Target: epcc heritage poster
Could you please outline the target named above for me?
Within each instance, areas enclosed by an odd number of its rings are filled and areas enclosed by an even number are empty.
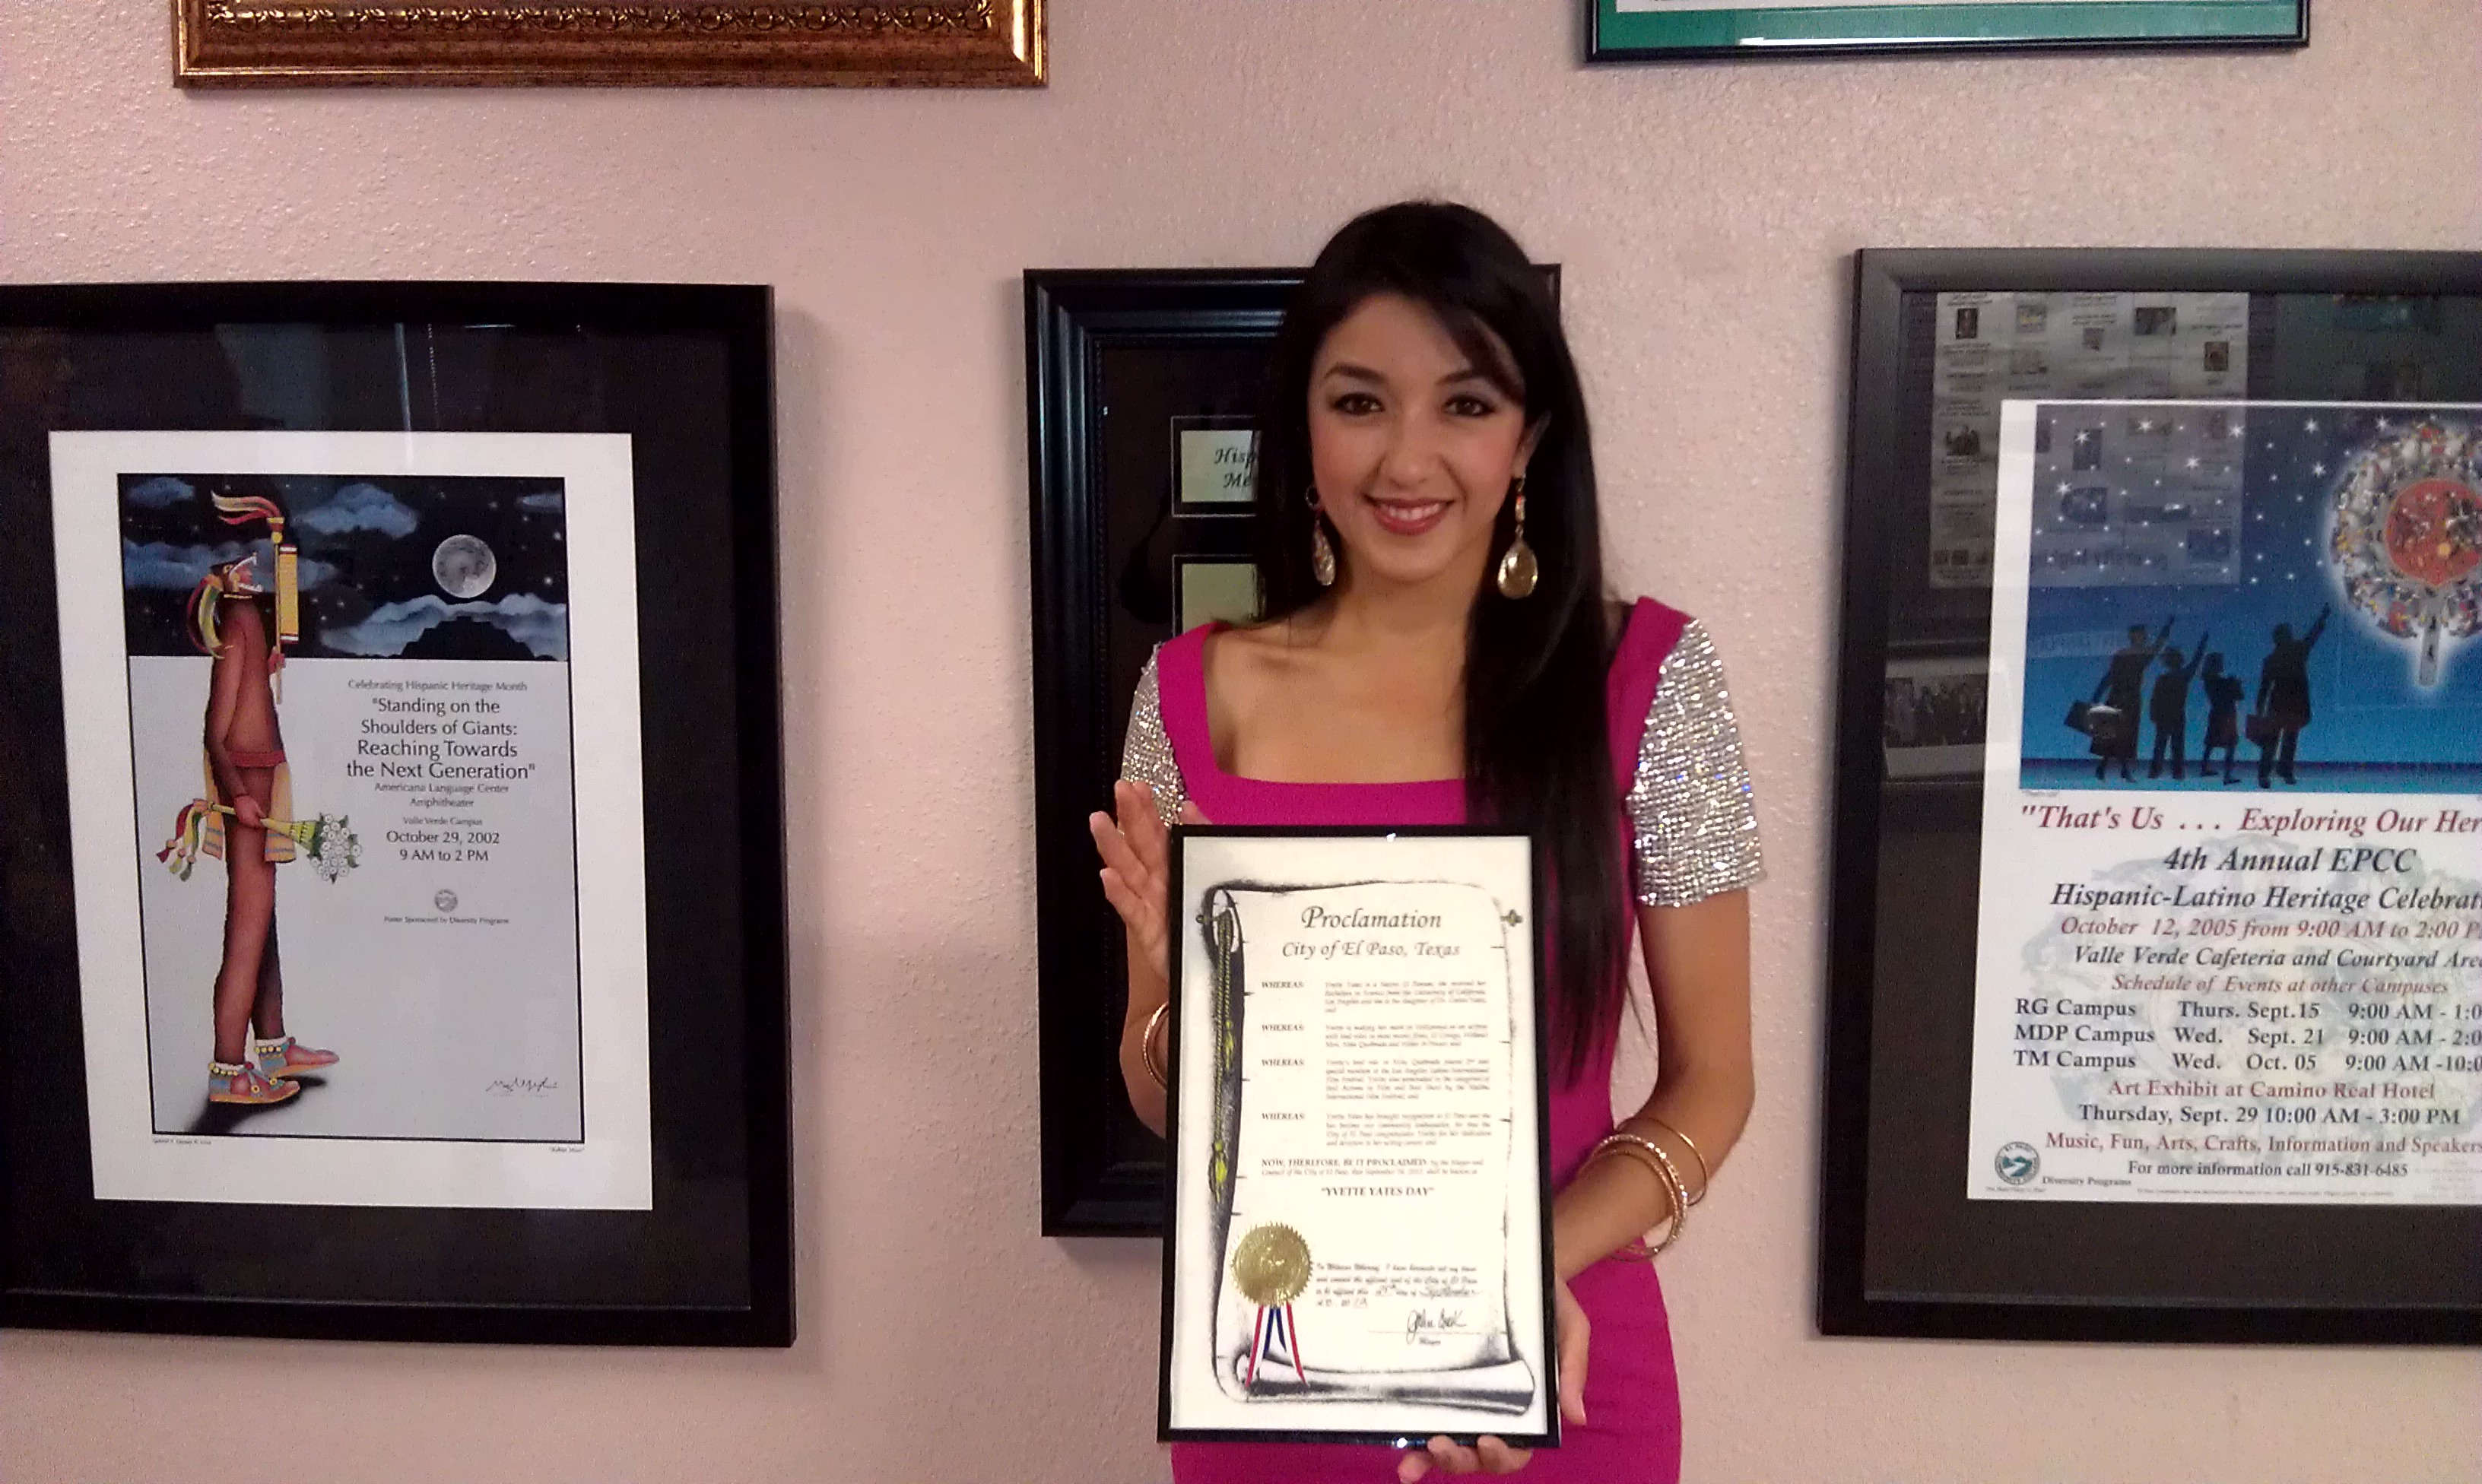
[[[1995,548],[1968,1195],[1997,1200],[2472,1205],[2482,1196],[2482,408],[2407,405],[2009,402],[2004,412]]]

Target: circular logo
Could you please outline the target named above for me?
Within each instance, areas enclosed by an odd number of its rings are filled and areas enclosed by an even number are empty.
[[[2006,1144],[1998,1150],[1994,1165],[1999,1178],[2012,1186],[2021,1186],[2031,1182],[2039,1173],[2040,1158],[2036,1149],[2029,1144],[2020,1141]]]
[[[436,893],[433,900],[436,909],[442,913],[453,912],[460,900],[452,890],[442,889]]]
[[[2446,586],[2461,581],[2482,565],[2482,498],[2469,485],[2452,479],[2433,478],[2411,484],[2392,497],[2385,516],[2384,538],[2388,554],[2400,572],[2432,587]]]

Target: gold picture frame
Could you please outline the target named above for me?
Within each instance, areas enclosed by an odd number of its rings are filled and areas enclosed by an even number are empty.
[[[413,3],[409,0],[174,0],[175,81],[182,87],[399,86],[886,86],[1036,87],[1045,78],[1044,0],[898,0],[893,3],[543,3],[540,0]]]

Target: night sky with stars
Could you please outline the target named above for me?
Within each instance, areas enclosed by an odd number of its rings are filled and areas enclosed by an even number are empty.
[[[2063,722],[2073,701],[2089,698],[2131,624],[2153,630],[2172,614],[2171,645],[2191,660],[2200,635],[2248,690],[2240,712],[2251,711],[2275,625],[2287,624],[2300,636],[2332,605],[2333,612],[2309,663],[2313,720],[2301,734],[2302,792],[2323,789],[2482,792],[2482,639],[2447,640],[2438,685],[2416,684],[2417,641],[2393,636],[2345,602],[2330,553],[2334,492],[2354,455],[2425,419],[2469,429],[2482,418],[2474,409],[2262,404],[2245,409],[2237,439],[2244,447],[2234,508],[2229,475],[2219,490],[2183,491],[2168,498],[2205,533],[2164,562],[2181,573],[2141,567],[2121,581],[2047,586],[2044,574],[2043,521],[2094,520],[2095,494],[2063,493],[2086,508],[2064,514],[2046,506],[2046,493],[2084,478],[2067,473],[2056,486],[2046,482],[2049,464],[2068,468],[2067,438],[2052,437],[2037,456],[2036,571],[2029,594],[2024,737],[2029,787],[2094,787],[2086,738]],[[2201,686],[2188,693],[2186,749],[2194,772],[2209,711]],[[2155,729],[2151,719],[2141,733],[2137,773],[2142,787]],[[2044,759],[2081,760],[2081,769],[2046,768],[2038,784],[2031,765]],[[2254,768],[2258,750],[2244,741],[2239,751],[2243,769]],[[2171,459],[2174,470],[2194,470],[2194,454]],[[2229,555],[2222,552],[2220,529],[2235,534]],[[2149,691],[2161,669],[2160,661],[2147,674]]]
[[[119,484],[127,643],[131,655],[195,655],[184,613],[191,592],[210,566],[256,551],[258,585],[272,592],[277,579],[265,522],[226,525],[213,508],[209,496],[272,498],[288,512],[287,535],[300,552],[302,637],[287,652],[290,659],[566,660],[567,656],[567,565],[565,499],[559,480],[452,476],[371,477],[170,474],[123,476]],[[488,548],[493,565],[488,586],[462,594],[443,587],[434,561],[444,539],[467,536]]]

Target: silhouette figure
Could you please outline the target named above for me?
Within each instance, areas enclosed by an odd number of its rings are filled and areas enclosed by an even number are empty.
[[[2145,676],[2165,644],[2176,618],[2169,615],[2151,641],[2143,625],[2130,626],[2127,644],[2113,655],[2091,698],[2097,703],[2109,706],[2118,715],[2114,726],[2107,734],[2098,730],[2092,749],[2097,757],[2096,779],[2102,780],[2108,766],[2117,760],[2123,780],[2129,780],[2137,744],[2137,723],[2143,698]]]
[[[2155,680],[2150,698],[2149,712],[2156,729],[2149,774],[2150,778],[2160,777],[2168,744],[2174,780],[2185,780],[2185,705],[2190,687],[2204,664],[2207,633],[2203,632],[2192,653],[2198,657],[2184,668],[2180,651],[2167,648],[2162,653],[2162,671]]]
[[[2202,688],[2210,708],[2201,760],[2202,776],[2212,775],[2212,753],[2220,746],[2226,753],[2223,780],[2227,786],[2238,781],[2233,775],[2239,737],[2238,707],[2248,692],[2243,683],[2224,670],[2224,655],[2215,653],[2205,656]]]
[[[2324,607],[2307,634],[2296,639],[2289,625],[2278,624],[2272,634],[2274,647],[2261,665],[2255,709],[2264,719],[2257,781],[2261,789],[2269,788],[2271,775],[2279,774],[2287,785],[2297,784],[2295,766],[2299,732],[2312,720],[2308,666],[2309,656],[2321,636],[2330,615],[2330,607]]]

